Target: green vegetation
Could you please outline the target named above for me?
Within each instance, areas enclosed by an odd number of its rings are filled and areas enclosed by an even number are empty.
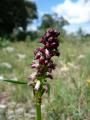
[[[47,96],[48,95],[43,96],[45,97],[44,103],[43,101],[44,109],[43,107],[45,116],[45,120],[47,116],[47,120],[82,120],[89,120],[90,116],[90,87],[86,81],[86,80],[90,79],[90,45],[89,36],[87,39],[83,40],[80,39],[67,37],[67,39],[63,42],[62,42],[60,47],[61,55],[59,59],[54,59],[57,64],[57,68],[55,72],[53,74],[55,79],[48,81],[52,84],[50,97],[48,103]],[[40,45],[39,43],[38,45],[38,40],[34,41],[30,41],[28,40],[25,42],[15,42],[11,43],[7,46],[0,48],[0,77],[2,74],[5,79],[26,80],[27,82],[27,77],[32,71],[30,67],[31,62],[33,58],[33,52],[36,47]],[[33,106],[32,90],[28,87],[23,85],[19,86],[20,85],[12,85],[11,83],[1,82],[0,83],[0,93],[6,92],[8,95],[8,102],[6,99],[6,103],[14,101],[17,103],[20,103],[24,105],[27,112],[29,105],[27,107],[27,103],[30,102],[30,106]],[[45,114],[46,109],[48,111],[47,114],[46,114]],[[0,100],[3,101],[3,98]]]

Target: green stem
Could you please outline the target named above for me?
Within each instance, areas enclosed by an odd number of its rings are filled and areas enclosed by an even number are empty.
[[[41,117],[41,97],[39,93],[41,91],[39,91],[35,93],[35,103],[36,107],[35,105],[36,109],[36,119],[34,120],[42,120]]]
[[[36,103],[36,120],[41,120],[41,103]]]

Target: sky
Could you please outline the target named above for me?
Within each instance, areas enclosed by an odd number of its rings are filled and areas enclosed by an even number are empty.
[[[77,31],[79,28],[83,28],[81,29],[86,33],[90,33],[90,0],[33,0],[31,1],[35,1],[38,9],[39,20],[36,20],[32,26],[32,29],[36,29],[36,27],[38,24],[39,22],[40,24],[40,19],[44,13],[49,13],[51,14],[56,13],[59,15],[57,16],[62,16],[67,20],[69,21],[70,25],[64,27],[67,31],[69,33]]]

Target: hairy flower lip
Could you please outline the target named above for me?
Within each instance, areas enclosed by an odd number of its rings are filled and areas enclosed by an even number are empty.
[[[41,84],[39,80],[37,80],[35,86],[35,88],[34,89],[38,91],[40,87],[40,83]]]
[[[45,52],[46,58],[50,58],[50,56],[51,58],[50,53],[48,49],[45,49]]]
[[[30,80],[35,80],[37,73],[38,72],[34,72],[27,78]]]
[[[37,60],[33,60],[32,64],[31,65],[32,68],[38,68],[39,66],[39,61]]]

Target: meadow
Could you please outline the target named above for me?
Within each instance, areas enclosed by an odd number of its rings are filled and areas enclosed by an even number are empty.
[[[60,49],[61,56],[58,58],[54,58],[54,60],[57,64],[56,70],[54,71],[53,72],[54,79],[52,80],[48,80],[51,86],[50,94],[49,98],[47,94],[43,97],[42,109],[43,111],[43,120],[90,120],[90,86],[87,82],[90,78],[90,38],[87,39],[75,38],[66,37],[64,41],[60,45],[59,49]],[[16,41],[12,43],[9,43],[7,46],[0,48],[0,120],[33,120],[35,119],[34,112],[35,114],[34,105],[34,99],[32,94],[32,90],[29,86],[25,85],[19,85],[8,83],[3,81],[3,79],[12,79],[17,81],[20,80],[24,81],[23,80],[27,82],[27,78],[32,71],[30,65],[33,59],[33,53],[34,49],[40,46],[40,43],[38,43],[38,40],[30,41],[28,40],[24,42],[21,41],[19,42]]]

